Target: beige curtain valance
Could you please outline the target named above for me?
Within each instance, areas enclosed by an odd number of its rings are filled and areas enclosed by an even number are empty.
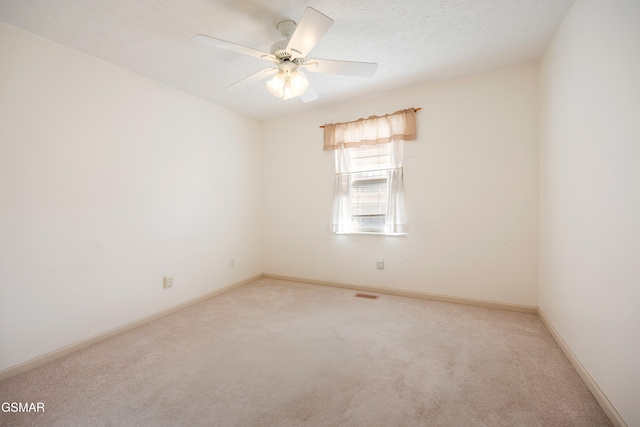
[[[407,141],[416,139],[416,125],[415,118],[416,108],[412,108],[381,116],[371,116],[365,119],[363,118],[352,122],[328,124],[324,124],[324,141],[323,150],[335,150],[342,147],[346,148],[355,147],[366,144],[370,145],[379,144],[402,140]]]

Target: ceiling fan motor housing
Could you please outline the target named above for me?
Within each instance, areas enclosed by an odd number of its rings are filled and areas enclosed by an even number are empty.
[[[277,42],[273,44],[270,50],[271,54],[272,54],[281,61],[302,59],[293,52],[287,50],[288,40],[283,40]]]
[[[290,20],[284,20],[277,25],[277,29],[284,39],[275,43],[271,47],[270,52],[275,56],[281,61],[292,60],[292,61],[298,58],[294,53],[287,50],[287,46],[291,37],[295,30],[297,25],[294,21]]]

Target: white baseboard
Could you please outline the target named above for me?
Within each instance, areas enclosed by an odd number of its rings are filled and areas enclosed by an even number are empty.
[[[15,366],[11,367],[0,372],[0,382],[51,362],[65,356],[127,331],[185,308],[216,296],[261,278],[261,274],[224,287],[217,290],[200,296],[188,301],[166,309],[151,315],[80,341],[27,361]]]
[[[629,427],[589,373],[576,356],[562,337],[544,313],[542,309],[538,308],[538,315],[553,337],[569,361],[590,391],[612,423],[617,427]]]
[[[286,276],[264,273],[262,277],[272,279],[289,281],[336,287],[368,292],[416,298],[444,302],[454,303],[489,308],[520,312],[532,314],[537,314],[539,309],[535,306],[514,304],[482,300],[425,293],[416,291],[408,291],[348,284],[333,282],[321,281],[310,279]]]

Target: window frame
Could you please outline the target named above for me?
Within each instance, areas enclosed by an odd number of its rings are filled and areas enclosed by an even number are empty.
[[[340,147],[335,152],[336,167],[341,164],[349,171],[336,173],[348,176],[349,188],[349,210],[350,226],[347,231],[334,231],[334,233],[343,235],[354,234],[380,235],[387,236],[405,236],[407,232],[397,233],[390,233],[386,231],[388,213],[390,172],[395,169],[391,158],[392,142],[379,144],[363,145],[348,148]],[[370,174],[372,181],[379,181],[385,190],[375,192],[378,196],[378,200],[371,203],[379,205],[377,212],[366,213],[367,210],[376,211],[362,205],[367,201],[360,200],[358,204],[354,203],[354,189],[366,187],[357,185],[359,181],[365,181],[367,177],[360,178],[364,174]],[[358,221],[357,218],[382,218],[382,223],[375,226],[362,226],[362,221]],[[359,160],[364,159],[373,159],[377,160],[363,165]],[[374,150],[377,154],[371,155]],[[381,195],[384,200],[379,200]],[[360,196],[363,192],[357,192]],[[398,144],[403,142],[394,142]]]

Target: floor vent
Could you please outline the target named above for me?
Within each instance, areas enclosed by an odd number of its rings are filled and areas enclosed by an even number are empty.
[[[359,298],[372,299],[377,299],[380,297],[376,295],[364,294],[360,293],[356,293],[354,296]]]

